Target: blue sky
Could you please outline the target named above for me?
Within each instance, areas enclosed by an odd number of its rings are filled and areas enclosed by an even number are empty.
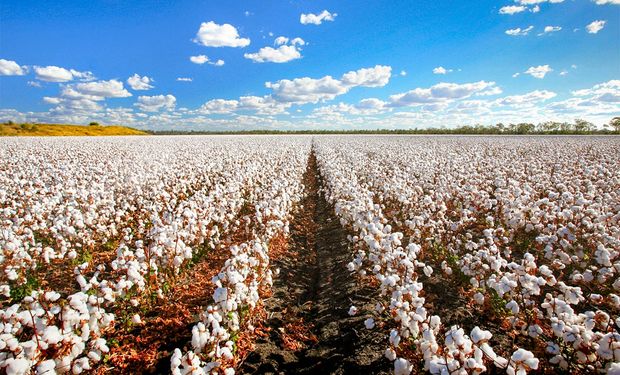
[[[131,1],[6,1],[0,9],[0,121],[19,121],[122,124],[151,129],[354,128],[405,128],[483,123],[586,119],[601,125],[620,113],[620,0],[390,1]]]

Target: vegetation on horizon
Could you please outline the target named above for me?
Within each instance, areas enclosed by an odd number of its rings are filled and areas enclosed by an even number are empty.
[[[0,124],[0,136],[104,136],[127,135],[144,135],[149,134],[145,131],[123,126],[102,126],[92,122],[89,126],[60,124],[39,124],[27,123],[17,124],[10,121]]]

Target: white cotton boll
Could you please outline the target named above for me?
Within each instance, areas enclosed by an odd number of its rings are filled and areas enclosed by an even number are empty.
[[[510,310],[511,310],[513,314],[518,314],[520,309],[516,301],[512,300],[506,304],[505,307]]]
[[[353,316],[357,314],[358,312],[358,308],[355,306],[351,306],[348,311],[348,314],[351,316]]]
[[[432,267],[431,267],[427,265],[427,266],[424,267],[423,271],[426,276],[429,277],[432,275],[433,271]]]
[[[42,335],[42,340],[49,344],[54,345],[61,341],[62,341],[63,337],[58,327],[54,326],[49,326],[47,327],[46,327]]]
[[[397,375],[409,375],[411,372],[413,368],[409,361],[403,358],[399,358],[394,361],[394,374]]]
[[[55,361],[51,359],[43,361],[37,365],[36,370],[37,375],[55,375],[56,373],[55,369],[56,365]]]
[[[364,323],[366,328],[369,329],[373,329],[375,327],[375,323],[373,318],[367,318]]]
[[[11,293],[11,291],[10,286],[5,284],[6,285],[0,285],[0,295],[2,295],[8,298],[10,297]]]
[[[142,322],[141,318],[139,314],[134,314],[132,318],[132,322],[135,324],[142,324]]]
[[[610,364],[607,370],[607,375],[620,375],[620,362],[615,362]]]
[[[391,348],[387,348],[384,353],[384,355],[388,360],[393,361],[395,360],[397,355],[395,351]]]
[[[6,365],[5,370],[7,375],[24,375],[30,372],[30,363],[27,359],[21,358],[16,359],[14,358],[9,358],[3,363]]]
[[[224,370],[224,374],[227,375],[233,375],[235,374],[235,370],[232,368],[228,368]]]
[[[471,332],[471,337],[472,341],[476,344],[483,343],[489,341],[492,337],[492,336],[491,332],[484,330],[480,329],[477,325]]]
[[[484,304],[485,298],[483,294],[479,292],[476,292],[473,297],[475,302],[480,305]]]

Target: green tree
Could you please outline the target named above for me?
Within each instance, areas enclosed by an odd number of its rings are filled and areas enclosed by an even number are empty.
[[[595,128],[594,124],[585,120],[581,119],[575,119],[574,129],[578,132],[588,132],[595,129]]]
[[[620,132],[620,117],[614,117],[611,121],[610,119],[609,126],[616,132]]]
[[[91,122],[90,121],[89,126],[99,126],[99,123],[97,122]]]

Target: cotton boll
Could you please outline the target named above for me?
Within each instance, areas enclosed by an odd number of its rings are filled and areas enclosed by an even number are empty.
[[[366,328],[368,329],[372,329],[376,326],[375,325],[374,319],[370,318],[367,318],[364,323]]]
[[[139,314],[134,314],[132,317],[132,322],[135,324],[142,324],[142,322],[141,318]]]
[[[395,351],[391,348],[387,348],[384,353],[384,355],[388,360],[393,361],[395,360],[397,355]]]
[[[475,302],[480,305],[484,304],[485,298],[483,294],[479,292],[476,292],[473,297]]]
[[[348,314],[351,316],[353,316],[357,314],[358,312],[358,308],[355,306],[351,306],[348,311]]]
[[[403,358],[399,358],[394,361],[394,374],[397,375],[409,375],[411,372],[413,368],[409,361]]]

